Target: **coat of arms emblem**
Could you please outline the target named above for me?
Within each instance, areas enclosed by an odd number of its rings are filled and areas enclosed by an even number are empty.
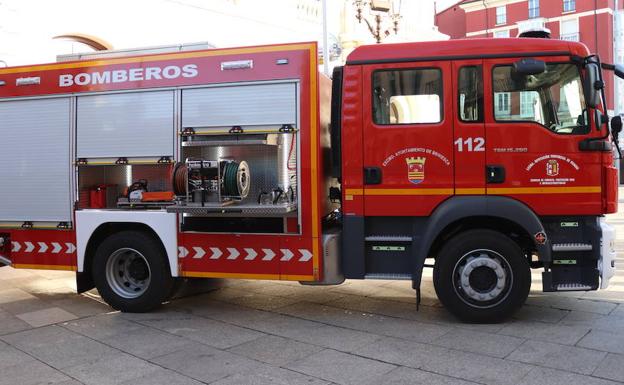
[[[423,182],[425,175],[425,167],[426,157],[412,157],[410,158],[406,158],[407,167],[408,171],[408,179],[411,183],[416,184]]]
[[[546,172],[548,176],[557,176],[559,173],[559,164],[557,160],[551,159],[546,164]]]

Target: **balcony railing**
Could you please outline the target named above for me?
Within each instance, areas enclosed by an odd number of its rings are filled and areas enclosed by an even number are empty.
[[[574,41],[576,42],[580,41],[580,35],[577,31],[576,33],[572,33],[562,34],[560,36],[560,40],[570,41]]]

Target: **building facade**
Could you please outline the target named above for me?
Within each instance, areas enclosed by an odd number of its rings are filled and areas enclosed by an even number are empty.
[[[616,56],[622,59],[621,47],[624,43],[620,43],[622,33],[616,18],[621,19],[624,0],[464,0],[436,13],[436,24],[441,32],[450,35],[452,39],[463,38],[498,38],[515,37],[522,32],[539,28],[546,28],[550,30],[552,38],[573,41],[579,41],[585,44],[591,52],[598,54],[603,62],[613,63]],[[622,82],[618,81],[616,92],[614,76],[606,76],[607,96],[607,106],[610,111],[624,112]],[[526,99],[525,104],[531,103]]]

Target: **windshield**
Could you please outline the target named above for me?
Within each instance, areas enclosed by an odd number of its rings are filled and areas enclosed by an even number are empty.
[[[548,64],[545,72],[535,75],[519,75],[513,70],[513,66],[495,66],[493,73],[494,105],[495,117],[497,121],[532,121],[540,124],[552,131],[559,134],[580,134],[589,132],[586,115],[585,103],[580,75],[578,67],[573,64],[568,63],[564,64]]]

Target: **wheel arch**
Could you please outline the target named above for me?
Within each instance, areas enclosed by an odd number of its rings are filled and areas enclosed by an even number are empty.
[[[76,213],[77,255],[77,277],[78,291],[82,292],[93,288],[93,283],[91,279],[91,269],[92,259],[97,247],[105,238],[114,233],[130,230],[144,231],[158,241],[167,255],[170,271],[173,278],[178,276],[176,215],[160,212],[123,212],[85,211]]]
[[[415,256],[415,269],[413,277],[415,284],[419,285],[423,267],[426,258],[433,255],[443,245],[445,240],[465,229],[487,228],[508,234],[516,234],[515,238],[524,250],[531,247],[535,249],[540,261],[550,261],[550,243],[548,238],[544,244],[535,244],[534,235],[545,230],[539,218],[529,207],[514,199],[500,196],[470,196],[460,197],[456,196],[447,200],[437,207],[430,217]]]

